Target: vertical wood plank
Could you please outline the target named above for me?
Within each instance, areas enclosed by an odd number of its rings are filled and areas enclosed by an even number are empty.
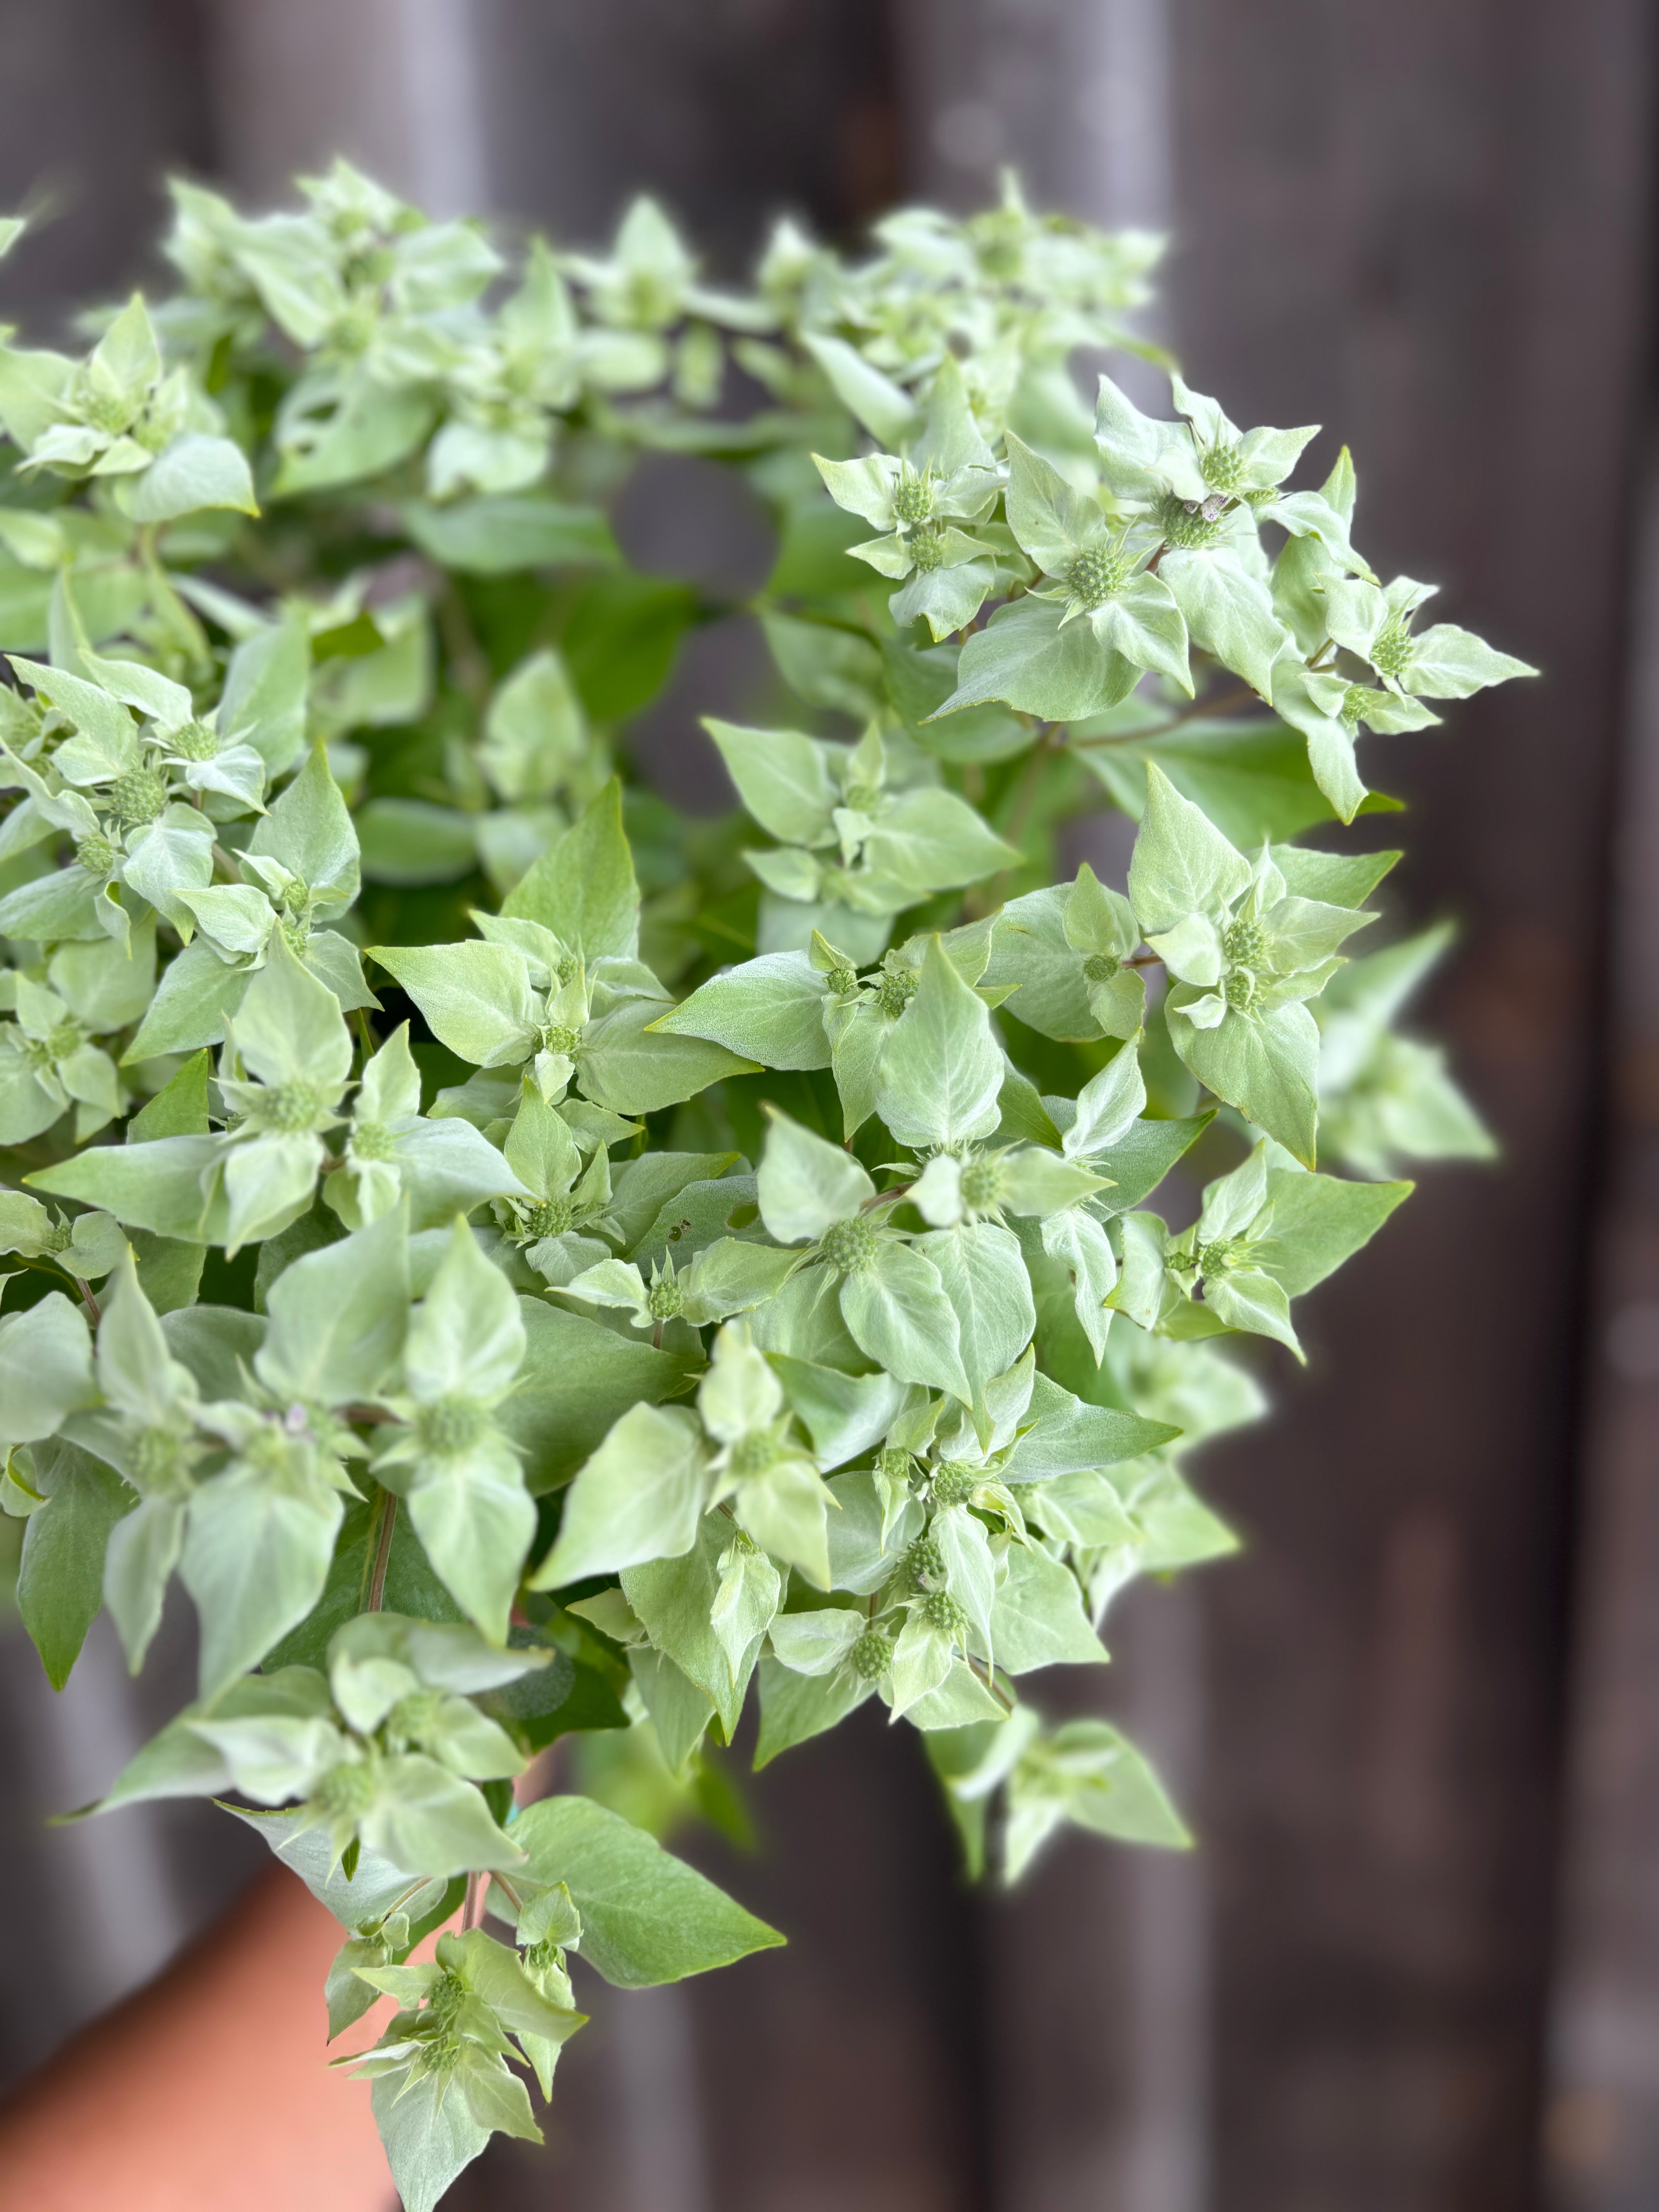
[[[1369,744],[1368,774],[1413,801],[1398,894],[1413,918],[1450,904],[1468,918],[1466,941],[1431,1012],[1506,1146],[1500,1173],[1435,1176],[1382,1240],[1314,1304],[1312,1376],[1284,1389],[1277,1426],[1224,1455],[1251,1553],[1210,1583],[1213,1721],[1207,1799],[1218,1886],[1216,2199],[1224,2212],[1513,2211],[1534,2201],[1540,2027],[1548,1954],[1563,1573],[1585,1254],[1584,1218],[1621,629],[1621,529],[1630,479],[1644,270],[1646,12],[1626,1],[1406,0],[1385,11],[1330,0],[1177,0],[1178,324],[1190,375],[1226,392],[1242,420],[1325,421],[1353,441],[1361,487],[1358,538],[1376,561],[1444,580],[1449,614],[1544,665],[1547,676],[1459,710],[1449,736]]]
[[[1545,2137],[1552,2201],[1569,2212],[1638,2212],[1659,2198],[1659,1485],[1655,1479],[1655,1438],[1659,1431],[1659,536],[1651,520],[1652,471],[1634,586],[1633,687],[1620,808],[1606,1170],[1594,1291],[1583,1540],[1578,1562],[1560,1931],[1553,2017],[1552,2072]]]

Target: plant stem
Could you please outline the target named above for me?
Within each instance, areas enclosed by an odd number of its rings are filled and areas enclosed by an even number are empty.
[[[477,1926],[482,1917],[482,1901],[484,1883],[489,1878],[475,1872],[468,1874],[462,1920],[463,1931],[469,1930]]]
[[[368,1592],[366,1610],[373,1613],[382,1609],[398,1508],[398,1498],[382,1488],[380,1492],[381,1509],[377,1543]]]

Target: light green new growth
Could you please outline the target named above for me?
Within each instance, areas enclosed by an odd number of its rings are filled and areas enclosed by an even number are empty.
[[[56,1685],[102,1606],[139,1667],[176,1572],[200,1619],[200,1697],[112,1781],[103,1804],[226,1792],[343,1923],[327,1998],[337,2033],[385,1995],[398,2010],[362,2065],[404,2203],[426,2212],[495,2130],[536,2136],[523,2068],[545,2093],[576,2010],[568,1954],[625,1988],[676,1979],[783,1940],[589,1796],[514,1807],[514,1779],[562,1735],[637,1753],[577,1766],[623,1802],[680,1803],[757,1690],[759,1766],[875,1699],[922,1733],[974,1865],[1016,1876],[1060,1824],[1164,1845],[1186,1834],[1144,1759],[1104,1722],[1046,1725],[1025,1679],[1050,1664],[1102,1662],[1101,1619],[1127,1583],[1222,1554],[1234,1540],[1187,1485],[1191,1449],[1264,1410],[1248,1336],[1299,1349],[1296,1303],[1372,1235],[1408,1190],[1397,1165],[1491,1150],[1437,1054],[1392,1026],[1443,936],[1347,957],[1395,854],[1368,848],[1359,742],[1525,669],[1460,629],[1418,620],[1429,586],[1376,579],[1352,542],[1356,477],[1345,451],[1318,489],[1288,488],[1314,430],[1241,429],[1176,375],[1164,419],[1103,378],[1091,412],[1070,360],[1122,343],[1155,246],[1003,204],[964,222],[906,210],[852,263],[783,224],[743,295],[712,289],[662,210],[641,200],[603,258],[533,246],[510,268],[477,224],[430,222],[341,164],[289,212],[250,220],[201,188],[176,187],[173,296],[108,313],[86,358],[0,345],[0,1147],[2,1505],[23,1523],[18,1603]],[[727,466],[772,514],[779,551],[757,612],[777,672],[763,726],[706,725],[750,820],[683,823],[634,774],[628,728],[717,598],[627,564],[605,508],[641,456],[666,450]],[[1067,825],[1116,807],[1140,825],[1123,888],[1057,856]],[[1153,1194],[1189,1151],[1202,1210],[1172,1231]],[[459,1911],[429,1966],[410,1954]]]

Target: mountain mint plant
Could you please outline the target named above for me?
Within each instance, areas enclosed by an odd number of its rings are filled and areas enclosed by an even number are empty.
[[[1265,1410],[1266,1339],[1300,1357],[1299,1304],[1407,1194],[1401,1166],[1491,1149],[1437,1051],[1394,1026],[1445,933],[1365,949],[1394,854],[1374,846],[1373,755],[1447,701],[1530,671],[1459,628],[1419,622],[1428,586],[1376,577],[1355,546],[1352,464],[1292,489],[1314,429],[1240,428],[1177,374],[1152,414],[1109,374],[1088,404],[1070,366],[1079,349],[1150,355],[1129,329],[1155,246],[1002,204],[964,222],[907,210],[851,261],[782,224],[745,294],[713,290],[665,215],[641,200],[602,258],[534,245],[512,266],[477,223],[431,222],[342,163],[287,211],[250,219],[207,190],[177,187],[172,296],[89,316],[85,356],[0,343],[0,1438],[22,1619],[60,1687],[101,1607],[137,1668],[179,1581],[199,1625],[199,1694],[88,1811],[171,1795],[225,1798],[341,1922],[330,2028],[380,2021],[357,2052],[404,2203],[426,2212],[495,2130],[526,2136],[593,1983],[665,1983],[783,1940],[600,1800],[631,1765],[666,1814],[703,1801],[734,1738],[763,1766],[868,1705],[919,1732],[974,1868],[1017,1876],[1060,1826],[1177,1846],[1184,1829],[1143,1756],[1106,1720],[1045,1720],[1041,1671],[1105,1662],[1101,1624],[1126,1585],[1225,1553],[1234,1539],[1188,1484],[1194,1448]],[[745,721],[705,726],[748,818],[678,820],[640,772],[629,732],[698,624],[740,615],[764,635],[776,674]],[[770,580],[745,599],[631,565],[612,524],[618,492],[661,453],[726,469],[775,528]],[[1127,877],[1109,865],[1113,815],[1136,824]]]

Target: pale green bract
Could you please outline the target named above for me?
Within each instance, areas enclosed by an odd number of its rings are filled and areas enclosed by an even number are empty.
[[[696,1973],[783,1940],[593,1796],[514,1794],[536,1753],[573,1734],[579,1781],[647,1769],[683,1812],[739,1726],[752,1690],[761,1766],[872,1700],[921,1734],[974,1869],[1015,1878],[1060,1826],[1180,1847],[1187,1833],[1145,1759],[1103,1719],[1049,1726],[1030,1679],[1053,1664],[1101,1665],[1100,1625],[1133,1578],[1222,1555],[1234,1539],[1188,1486],[1191,1453],[1265,1403],[1266,1343],[1300,1357],[1301,1300],[1383,1224],[1413,1159],[1479,1158],[1492,1145],[1437,1049],[1394,1028],[1446,934],[1397,935],[1351,958],[1396,855],[1368,837],[1357,741],[1437,720],[1437,705],[1529,671],[1452,624],[1421,619],[1430,587],[1381,580],[1354,547],[1355,471],[1345,451],[1317,489],[1293,487],[1312,430],[1242,429],[1176,374],[1166,416],[1143,413],[1109,375],[1090,406],[1073,377],[1078,350],[1121,345],[1157,243],[1032,214],[1011,185],[999,207],[963,221],[907,210],[878,225],[871,254],[848,260],[784,222],[751,291],[708,282],[667,214],[641,200],[597,255],[533,244],[511,265],[477,224],[431,222],[343,162],[276,215],[177,186],[168,252],[181,280],[97,318],[85,357],[0,343],[0,1508],[22,1525],[18,1607],[54,1684],[106,1607],[134,1668],[144,1661],[176,1574],[200,1621],[198,1698],[110,1779],[102,1810],[154,1796],[224,1794],[341,1921],[327,1989],[333,2032],[381,1996],[398,2008],[358,2063],[405,2204],[426,2212],[493,2133],[538,2134],[526,2069],[544,2098],[568,2035],[577,1952],[624,1988]],[[630,720],[660,693],[704,590],[630,569],[597,501],[653,449],[729,469],[776,529],[776,562],[754,609],[790,705],[708,720],[750,827],[678,821],[641,779]],[[1104,882],[1097,815],[1134,819],[1123,881]],[[1198,1211],[1172,1229],[1156,1194],[1188,1154]],[[737,420],[721,404],[738,368],[766,395]],[[583,1766],[584,1732],[611,1730],[621,1759]]]

